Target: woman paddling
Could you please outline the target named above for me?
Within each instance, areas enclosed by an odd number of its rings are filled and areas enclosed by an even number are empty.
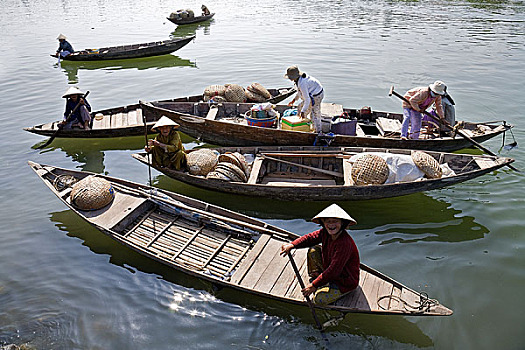
[[[330,304],[357,287],[359,283],[360,262],[358,249],[354,241],[345,229],[357,223],[352,217],[336,204],[331,204],[311,220],[323,228],[296,239],[290,243],[282,244],[280,254],[285,256],[293,249],[310,247],[307,256],[307,264],[310,281],[302,290],[303,296],[309,296],[313,294],[313,302],[321,304]]]

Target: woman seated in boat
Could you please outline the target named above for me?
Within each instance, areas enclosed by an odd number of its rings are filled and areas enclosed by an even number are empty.
[[[55,57],[62,56],[60,57],[65,57],[70,54],[74,52],[74,50],[71,44],[66,40],[66,35],[65,37],[62,33],[56,38],[59,42],[59,46],[55,54]]]
[[[175,129],[179,127],[177,123],[165,116],[162,116],[151,129],[155,131],[160,133],[153,140],[148,140],[148,146],[145,147],[146,152],[151,153],[153,157],[152,162],[154,167],[164,167],[182,171],[186,166],[186,154],[179,134]]]
[[[404,96],[409,102],[403,101],[403,118],[401,130],[401,138],[406,140],[408,136],[409,124],[410,126],[410,139],[419,139],[422,120],[422,113],[429,107],[434,104],[436,108],[436,112],[441,120],[444,120],[444,115],[442,105],[442,98],[445,94],[446,86],[442,81],[436,81],[427,87],[417,87],[407,91]]]
[[[201,8],[202,12],[202,16],[206,16],[210,14],[210,12],[208,8],[204,5],[202,5]]]
[[[346,230],[350,226],[357,223],[352,217],[336,204],[331,204],[311,220],[316,223],[321,224],[322,228],[299,238],[290,243],[286,243],[282,245],[280,253],[284,256],[293,249],[310,247],[307,256],[307,264],[310,281],[302,291],[304,296],[309,296],[313,294],[313,302],[321,304],[330,304],[357,287],[359,283],[360,264],[359,253],[355,243]],[[318,244],[322,244],[321,248]]]
[[[90,113],[91,107],[87,100],[83,97],[84,93],[79,89],[76,86],[70,87],[62,97],[66,99],[66,106],[64,116],[64,120],[58,125],[63,125],[63,127],[69,129],[75,127],[88,130],[90,129],[91,117]]]

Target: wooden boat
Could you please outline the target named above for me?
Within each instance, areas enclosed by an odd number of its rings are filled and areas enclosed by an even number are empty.
[[[143,102],[143,112],[151,118],[156,118],[161,115],[166,115],[181,125],[180,130],[193,137],[211,144],[223,146],[300,145],[308,146],[317,145],[325,141],[334,146],[382,147],[386,148],[430,150],[448,152],[457,150],[471,146],[470,141],[458,135],[452,136],[431,132],[417,140],[401,140],[400,133],[402,114],[373,111],[369,114],[362,114],[360,110],[345,108],[341,105],[322,103],[322,113],[330,118],[342,115],[355,121],[355,135],[336,134],[332,136],[325,136],[319,139],[316,133],[288,130],[277,127],[262,127],[249,125],[244,117],[253,104],[225,103],[218,105],[218,111],[212,119],[208,114],[211,106],[205,103],[195,104],[164,101]],[[506,123],[491,122],[487,123],[461,122],[460,127],[461,131],[479,143],[492,138],[510,129],[513,126]],[[285,110],[291,108],[286,105],[278,105],[274,108],[282,115]]]
[[[78,128],[67,129],[63,129],[58,132],[56,137],[69,138],[105,138],[144,135],[144,126],[143,121],[142,106],[138,104],[133,104],[125,106],[95,111],[91,113],[93,117],[92,121],[91,130],[87,130]],[[30,127],[24,128],[24,130],[37,134],[45,136],[51,136],[57,131],[59,120],[48,123],[40,124]],[[278,103],[284,100],[296,92],[295,88],[273,88],[268,90],[273,97],[267,101],[271,103]],[[170,99],[165,102],[184,102],[192,104],[205,100],[203,95],[194,95],[192,96]],[[148,133],[152,133],[151,128],[158,119],[155,115],[151,114],[146,117]]]
[[[195,35],[187,37],[179,38],[160,41],[145,43],[126,45],[94,49],[88,49],[74,52],[62,58],[65,60],[72,61],[91,61],[106,60],[125,59],[146,57],[164,55],[169,54],[182,48],[195,38]]]
[[[192,17],[182,18],[171,17],[167,17],[168,20],[175,24],[180,25],[196,23],[205,21],[209,20],[213,17],[215,13],[211,13],[208,15],[196,16]]]
[[[175,269],[217,285],[297,305],[306,305],[296,277],[288,259],[279,256],[279,249],[282,244],[298,237],[293,233],[250,217],[210,204],[173,193],[102,175],[94,175],[109,181],[115,193],[113,201],[104,208],[92,211],[79,210],[71,204],[70,195],[71,187],[65,186],[71,178],[81,179],[94,174],[38,164],[30,161],[29,165],[54,194],[83,219],[116,241],[148,257]],[[315,308],[350,313],[389,314],[398,315],[433,316],[452,315],[451,310],[362,263],[359,287],[332,305],[315,305]],[[303,280],[307,280],[306,263],[306,249],[294,250],[294,258]]]
[[[213,149],[221,154],[238,152],[246,158],[252,160],[245,181],[235,178],[231,181],[191,174],[187,171],[179,171],[167,168],[154,167],[155,169],[176,180],[206,189],[242,195],[294,201],[346,201],[378,199],[405,195],[442,188],[475,178],[493,171],[513,162],[514,159],[480,155],[459,154],[425,151],[434,158],[446,169],[454,172],[440,178],[428,178],[418,171],[420,177],[411,177],[409,181],[395,182],[395,172],[390,171],[391,176],[386,183],[373,185],[356,185],[351,175],[354,158],[361,154],[372,153],[383,153],[393,160],[410,157],[411,150],[379,149],[369,148],[347,147],[283,146],[282,147],[260,146],[258,147],[234,147]],[[134,158],[147,165],[148,158],[146,153],[133,154]]]

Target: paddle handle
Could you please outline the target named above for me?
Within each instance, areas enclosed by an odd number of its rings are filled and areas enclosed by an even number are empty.
[[[297,278],[300,285],[301,289],[305,289],[305,285],[303,281],[299,271],[293,258],[290,252],[288,250],[287,254],[291,265]],[[317,316],[315,309],[311,300],[308,296],[304,296],[311,311],[316,324],[317,328],[322,331],[322,326]]]
[[[81,99],[84,99],[89,95],[90,91],[87,91],[81,98],[78,102],[77,104],[70,113],[65,120],[64,124],[59,125],[58,124],[57,129],[46,143],[36,148],[37,149],[41,149],[46,147],[47,146],[54,140],[58,133],[69,120],[72,116],[75,111],[80,107],[81,103]]]
[[[489,149],[481,145],[481,144],[459,130],[455,130],[458,134],[469,141],[475,146],[481,150],[493,156],[499,156],[493,152]],[[450,130],[454,130],[454,128],[446,121],[437,118],[425,110],[423,110],[422,113],[436,121],[442,124]],[[410,101],[395,91],[394,90],[394,86],[392,86],[389,92],[389,96],[393,95],[410,104]],[[506,166],[515,171],[519,172],[519,170],[510,164],[506,164]]]

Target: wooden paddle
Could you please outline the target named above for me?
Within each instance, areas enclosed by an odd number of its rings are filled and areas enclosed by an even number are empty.
[[[55,138],[60,130],[62,130],[64,126],[68,123],[74,112],[80,107],[81,103],[81,99],[84,99],[89,95],[90,91],[87,91],[79,100],[77,104],[70,113],[67,117],[64,123],[57,126],[57,129],[53,134],[48,140],[47,142],[40,146],[35,149],[42,149],[49,145]]]
[[[145,114],[146,113],[142,113],[142,117],[144,126],[145,136],[145,147],[148,147],[148,135],[147,122]],[[151,186],[153,185],[152,183],[151,164],[151,157],[150,152],[147,152],[148,171],[149,175],[149,184],[147,185]]]
[[[310,309],[317,327],[321,333],[321,334],[327,345],[329,345],[329,341],[325,334],[324,333],[323,328],[319,320],[317,315],[313,304],[309,296],[305,296],[305,298]],[[292,267],[300,285],[301,289],[304,289],[305,287],[304,281],[303,281],[299,271],[292,256],[290,252],[288,250],[287,254],[289,258]]]
[[[420,113],[422,113],[443,125],[448,129],[455,132],[472,143],[475,146],[479,149],[493,156],[499,156],[487,148],[481,145],[481,144],[462,132],[461,130],[454,130],[454,127],[450,125],[447,121],[437,118],[425,110]],[[390,96],[394,95],[404,101],[410,104],[410,103],[405,97],[394,91],[394,86],[391,86],[389,93],[389,97]],[[506,164],[506,166],[515,171],[519,172],[519,170],[510,164]]]

